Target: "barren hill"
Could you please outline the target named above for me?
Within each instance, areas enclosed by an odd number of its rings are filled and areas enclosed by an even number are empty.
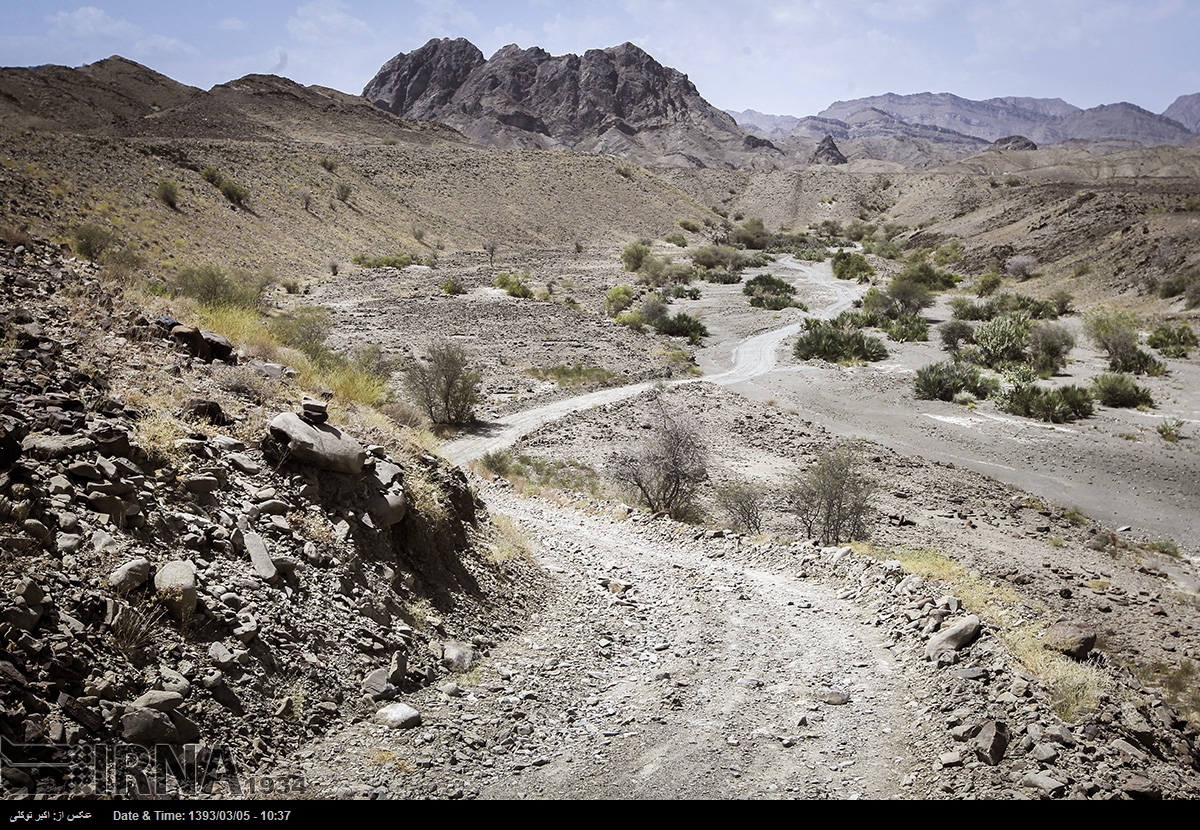
[[[489,146],[505,148],[569,149],[618,154],[644,164],[685,167],[778,165],[781,155],[767,148],[755,150],[731,118],[705,101],[686,75],[662,65],[632,43],[556,57],[539,48],[503,47],[487,61],[469,41],[433,40],[412,53],[401,54],[387,62],[365,88],[363,95],[380,107],[403,117],[438,120]]]

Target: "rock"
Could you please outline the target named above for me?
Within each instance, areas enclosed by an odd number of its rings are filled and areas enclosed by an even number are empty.
[[[176,692],[155,690],[145,692],[130,704],[130,708],[147,708],[162,712],[169,712],[181,705],[184,699],[182,695]]]
[[[366,456],[365,451],[359,442],[330,425],[315,425],[307,423],[294,413],[281,413],[270,424],[269,433],[281,455],[281,460],[289,456],[302,463],[328,470],[357,475],[362,471]]]
[[[943,652],[948,651],[957,651],[972,643],[978,638],[981,628],[981,621],[976,615],[969,615],[950,628],[942,631],[930,639],[925,648],[925,655],[927,659],[933,659]]]
[[[848,704],[851,700],[850,696],[846,691],[838,689],[834,689],[827,692],[822,699],[824,703],[834,706],[840,706]]]
[[[1005,723],[990,721],[983,724],[975,738],[975,752],[978,759],[983,762],[992,766],[997,765],[1003,758],[1009,744],[1009,731]]]
[[[125,593],[136,589],[143,585],[149,577],[151,570],[151,564],[148,559],[140,557],[120,566],[111,573],[108,578],[108,584],[110,589],[118,593]]]
[[[265,542],[259,534],[249,531],[244,534],[243,543],[250,558],[256,573],[267,582],[274,582],[278,577],[278,570],[271,558]]]
[[[1065,783],[1041,772],[1031,772],[1026,774],[1021,778],[1020,785],[1024,787],[1036,789],[1049,796],[1056,797],[1062,795],[1065,790]]]
[[[393,653],[389,664],[388,679],[391,684],[397,686],[404,682],[405,677],[407,670],[407,657],[406,652],[398,650]]]
[[[231,422],[218,402],[202,398],[191,398],[185,402],[180,412],[181,418],[207,422],[216,426],[225,426]]]
[[[468,670],[476,658],[476,653],[470,644],[454,641],[447,641],[442,644],[442,652],[441,663],[445,668],[458,672],[464,672]]]
[[[249,475],[257,475],[261,470],[261,466],[251,458],[240,451],[227,454],[226,459],[233,467],[239,471]]]
[[[1133,799],[1162,799],[1161,789],[1148,778],[1137,774],[1129,774],[1120,785],[1120,790]]]
[[[190,562],[175,560],[168,563],[157,571],[154,582],[156,593],[172,615],[178,620],[189,620],[195,611],[197,603],[196,574],[194,566]]]
[[[180,673],[168,667],[164,666],[159,668],[160,681],[164,691],[177,693],[181,698],[186,699],[190,693],[191,685],[187,678]]]
[[[421,715],[417,710],[403,703],[392,703],[377,711],[374,718],[376,722],[390,728],[412,729],[421,725]]]
[[[1095,645],[1097,637],[1096,630],[1082,620],[1058,621],[1047,629],[1044,641],[1046,647],[1064,654],[1078,660],[1084,659]]]
[[[827,134],[818,145],[809,161],[810,164],[834,165],[832,166],[847,164],[848,160],[837,146],[832,136]]]
[[[139,708],[126,712],[121,719],[122,737],[127,742],[146,747],[150,747],[160,744],[176,744],[180,742],[178,731],[167,713],[147,708]]]
[[[1030,752],[1030,757],[1041,763],[1051,764],[1055,762],[1059,755],[1058,749],[1051,743],[1038,743]]]
[[[1038,146],[1034,142],[1023,136],[1017,135],[1012,135],[995,140],[992,145],[992,149],[1001,150],[1009,150],[1026,151],[1037,150]]]
[[[381,668],[372,671],[364,678],[361,684],[362,691],[376,701],[393,699],[398,691],[390,681],[388,670]]]
[[[385,529],[394,525],[403,520],[407,512],[407,499],[402,491],[382,493],[375,493],[370,496],[366,505],[375,525],[379,529]]]
[[[22,443],[23,451],[37,459],[48,460],[63,458],[95,449],[95,442],[89,437],[82,435],[63,435],[48,433],[34,433],[27,436]]]

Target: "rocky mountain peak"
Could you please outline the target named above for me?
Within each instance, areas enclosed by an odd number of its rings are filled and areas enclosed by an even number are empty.
[[[397,55],[387,62],[367,85],[362,95],[381,108],[398,115],[414,118],[434,120],[435,114],[448,105],[454,94],[472,72],[485,61],[482,52],[466,39],[432,39],[420,48],[410,53]]]
[[[813,154],[810,163],[816,164],[833,165],[840,165],[848,163],[848,159],[844,156],[837,146],[832,136],[827,134],[820,143]]]

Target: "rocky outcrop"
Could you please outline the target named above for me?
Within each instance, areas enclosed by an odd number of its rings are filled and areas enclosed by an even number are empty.
[[[840,151],[831,135],[827,135],[820,143],[810,159],[810,163],[814,164],[833,165],[840,165],[848,163],[847,159]]]
[[[1194,133],[1200,133],[1200,92],[1187,95],[1181,95],[1162,113],[1163,117],[1173,120]]]
[[[639,161],[680,166],[711,165],[724,166],[773,148],[758,144],[748,144],[733,119],[704,100],[686,75],[662,65],[631,42],[607,49],[592,49],[580,55],[553,56],[542,49],[505,46],[485,62],[476,47],[461,40],[434,40],[412,53],[401,54],[388,61],[364,89],[363,96],[382,108],[406,118],[431,119],[453,127],[490,147],[569,149],[625,155]]]
[[[1012,150],[1023,151],[1038,150],[1037,144],[1022,136],[1014,135],[1002,138],[993,142],[992,148],[999,150]]]

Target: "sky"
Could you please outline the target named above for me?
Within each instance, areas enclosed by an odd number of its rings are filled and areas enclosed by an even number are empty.
[[[358,94],[387,59],[441,37],[465,37],[489,57],[504,45],[539,46],[556,55],[633,42],[662,63],[687,74],[705,99],[719,108],[801,116],[815,114],[835,101],[885,93],[950,92],[972,100],[1011,95],[1062,99],[1081,107],[1126,101],[1160,113],[1180,95],[1200,92],[1200,0],[846,0],[645,2],[641,0],[470,2],[466,0],[314,0],[307,2],[276,0],[93,0],[86,4],[48,0],[0,0],[0,66],[81,65],[119,54],[187,84],[205,89],[250,73],[271,73]]]

